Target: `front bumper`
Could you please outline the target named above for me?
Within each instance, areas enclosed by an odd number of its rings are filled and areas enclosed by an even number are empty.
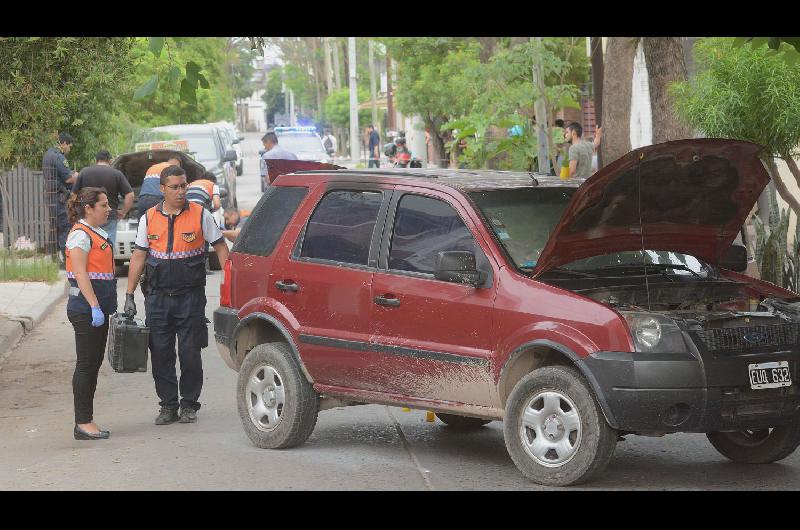
[[[676,354],[658,354],[611,352],[595,352],[582,361],[595,380],[610,422],[617,430],[639,432],[706,432],[765,428],[788,423],[797,417],[800,409],[800,391],[797,374],[800,357],[800,349],[777,352],[715,355],[699,352]],[[793,383],[790,387],[751,390],[748,375],[748,364],[788,360]]]

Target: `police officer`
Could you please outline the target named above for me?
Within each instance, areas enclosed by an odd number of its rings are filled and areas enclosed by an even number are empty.
[[[152,370],[161,409],[155,421],[157,426],[176,422],[191,423],[196,421],[203,378],[201,350],[208,345],[205,287],[206,241],[214,247],[221,262],[226,262],[228,255],[228,247],[211,214],[199,204],[186,200],[187,180],[185,170],[178,166],[168,166],[160,173],[160,189],[164,196],[164,201],[148,209],[140,219],[135,247],[130,264],[124,311],[128,316],[137,314],[133,294],[142,272],[146,267],[148,286],[145,301],[146,322],[150,330],[149,344],[152,360]],[[180,381],[176,375],[175,335],[177,335],[177,356],[180,361]]]
[[[64,254],[67,236],[72,226],[68,219],[66,205],[72,186],[78,173],[70,169],[66,156],[70,151],[73,144],[73,138],[67,132],[61,132],[58,138],[58,146],[50,147],[43,156],[42,165],[45,182],[46,201],[53,219],[57,235],[57,249],[48,248],[49,252],[57,251],[64,264]]]

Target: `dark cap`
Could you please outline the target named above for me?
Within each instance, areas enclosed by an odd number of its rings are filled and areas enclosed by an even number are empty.
[[[109,162],[112,160],[112,156],[108,150],[103,149],[103,150],[98,151],[96,155],[96,161],[104,161]]]
[[[74,144],[73,139],[71,135],[69,133],[65,132],[61,132],[59,135],[58,140],[59,144]]]

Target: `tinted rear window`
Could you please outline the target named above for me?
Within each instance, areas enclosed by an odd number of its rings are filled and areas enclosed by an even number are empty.
[[[301,253],[302,257],[332,261],[350,264],[367,265],[371,241],[382,200],[382,194],[375,192],[349,191],[335,191],[327,194],[319,204],[309,220]]]
[[[288,223],[307,194],[308,189],[304,187],[271,186],[266,190],[239,236],[231,251],[261,256],[268,256],[272,252]]]

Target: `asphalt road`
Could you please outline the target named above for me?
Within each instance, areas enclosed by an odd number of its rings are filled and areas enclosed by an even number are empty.
[[[315,431],[304,446],[288,450],[262,450],[252,446],[241,428],[234,393],[237,374],[224,365],[213,342],[203,352],[205,379],[198,424],[153,425],[158,409],[151,373],[117,374],[105,363],[101,369],[95,404],[95,421],[112,432],[112,438],[102,441],[76,441],[72,439],[73,417],[71,379],[74,366],[74,336],[62,304],[0,364],[0,490],[424,490],[547,490],[522,478],[506,452],[500,421],[470,433],[456,433],[439,422],[427,423],[424,412],[372,405],[321,411]],[[602,490],[800,490],[800,452],[773,465],[749,466],[730,463],[713,449],[702,434],[677,434],[659,438],[630,437],[618,445],[615,456],[603,476],[579,489]],[[257,163],[258,135],[247,134],[245,173],[237,182],[240,207],[251,208],[260,194]],[[209,276],[207,316],[218,306],[220,273]],[[119,292],[122,301],[126,280],[120,279]],[[138,294],[138,307],[143,311],[143,301]]]

